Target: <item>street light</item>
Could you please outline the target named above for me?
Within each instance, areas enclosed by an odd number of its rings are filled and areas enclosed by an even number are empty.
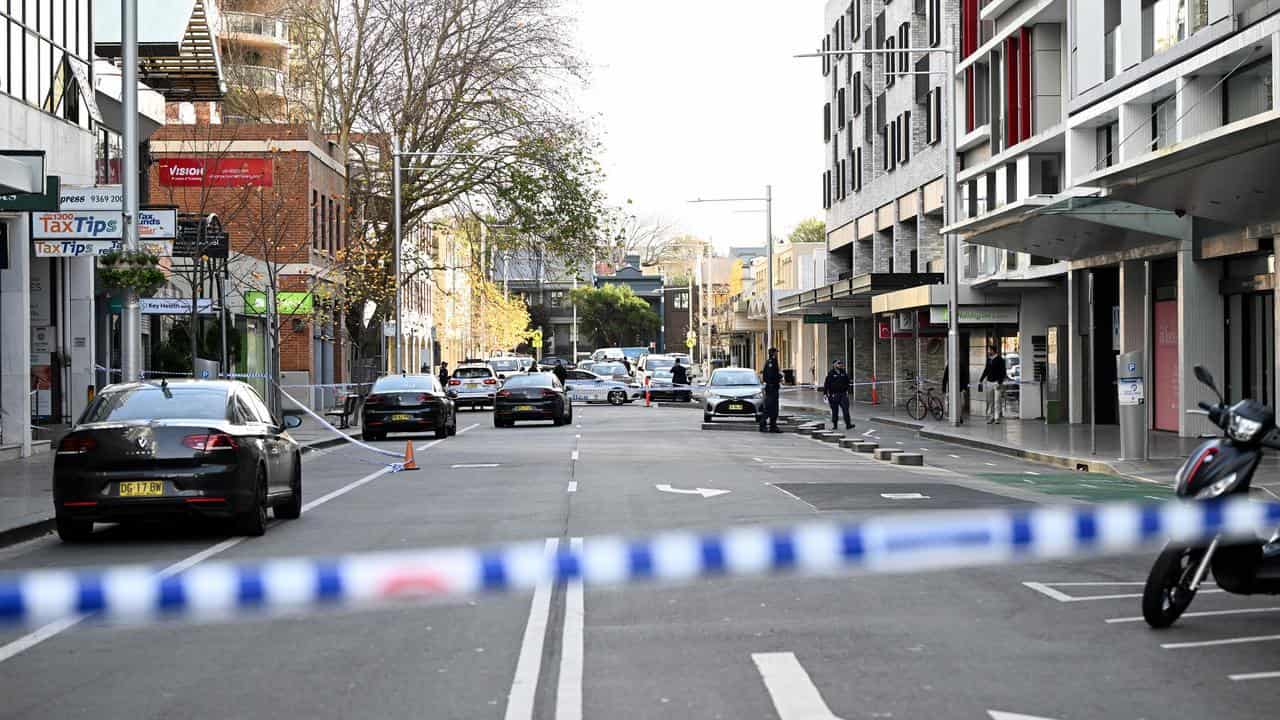
[[[138,59],[137,0],[121,0],[121,12],[123,145],[123,172],[122,183],[123,237],[125,249],[131,252],[138,250],[138,236],[137,227],[139,200],[141,194],[139,164],[138,85],[137,81]],[[121,365],[123,382],[135,382],[142,378],[141,316],[139,298],[135,289],[125,291],[121,316]]]
[[[773,343],[774,291],[773,264],[774,246],[772,228],[772,194],[771,185],[766,185],[764,198],[722,198],[706,199],[700,198],[688,201],[692,204],[715,203],[763,202],[765,206],[768,267],[767,273],[768,291],[768,297],[766,317],[766,351]]]
[[[946,109],[948,120],[945,149],[946,154],[944,220],[944,227],[950,227],[955,222],[956,172],[956,158],[953,96],[957,55],[955,32],[953,29],[951,45],[930,48],[856,49],[797,54],[796,58],[822,58],[834,56],[854,56],[910,53],[923,54],[941,54],[944,58],[943,104]],[[952,425],[960,425],[960,392],[958,312],[958,291],[959,279],[958,256],[958,241],[952,233],[945,233],[944,237],[945,251],[945,276],[948,289],[948,344],[947,361],[951,376],[948,400]],[[932,75],[940,73],[912,71],[894,74],[909,75]]]

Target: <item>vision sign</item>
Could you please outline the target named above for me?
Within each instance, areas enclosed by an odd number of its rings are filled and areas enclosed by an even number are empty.
[[[259,158],[224,158],[214,159],[178,157],[158,160],[158,174],[161,187],[269,187],[273,185],[273,167],[271,159]]]

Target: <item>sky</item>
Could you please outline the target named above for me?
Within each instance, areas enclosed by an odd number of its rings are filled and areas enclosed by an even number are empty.
[[[591,68],[589,85],[579,93],[579,109],[591,116],[604,148],[602,160],[607,175],[610,200],[643,219],[659,219],[682,232],[712,240],[722,252],[729,246],[762,246],[765,238],[763,203],[690,205],[693,198],[763,197],[766,184],[772,184],[774,236],[783,238],[801,219],[824,216],[820,195],[824,148],[821,138],[822,82],[817,59],[794,59],[791,55],[816,49],[824,28],[822,0],[568,0],[568,7],[577,14],[577,42]]]

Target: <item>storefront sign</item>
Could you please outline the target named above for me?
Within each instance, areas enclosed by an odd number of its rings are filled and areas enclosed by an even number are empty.
[[[273,167],[271,159],[257,158],[230,158],[214,159],[181,158],[165,158],[158,161],[159,185],[167,187],[270,187],[273,183]]]
[[[63,211],[91,211],[104,210],[121,211],[124,205],[121,185],[81,186],[69,186],[61,187],[59,195],[58,210]]]
[[[891,324],[888,322],[882,321],[877,323],[878,340],[887,340],[892,339],[892,333]]]
[[[47,176],[44,194],[0,194],[0,211],[30,212],[35,211],[55,211],[59,209],[60,176]]]
[[[37,240],[58,239],[108,239],[121,237],[122,216],[120,212],[105,211],[60,212],[37,212],[31,214],[32,237]]]
[[[162,210],[151,209],[139,211],[138,232],[139,240],[160,239],[172,239],[176,237],[177,219],[177,211],[172,209]]]
[[[118,239],[105,240],[35,240],[33,244],[36,257],[44,258],[63,257],[95,257],[123,249],[123,242]],[[168,257],[172,255],[172,240],[139,240],[139,249],[159,257]]]
[[[51,365],[51,356],[55,349],[56,328],[51,327],[31,327],[30,363],[32,366]]]
[[[1118,380],[1119,406],[1134,406],[1143,404],[1145,400],[1144,383],[1142,378],[1122,378]]]
[[[835,321],[831,315],[815,314],[813,315],[804,315],[803,322],[805,324],[827,324]]]
[[[314,309],[314,298],[311,293],[295,292],[278,292],[276,298],[276,313],[282,315],[310,315]],[[245,301],[245,313],[265,314],[268,308],[266,293],[259,291],[248,291],[244,293]]]
[[[192,301],[188,298],[140,298],[139,303],[141,313],[153,315],[190,315],[192,308]],[[214,300],[210,298],[202,298],[195,301],[198,314],[215,314]]]
[[[1018,308],[1014,306],[960,306],[958,314],[958,323],[964,325],[1015,324],[1019,322]],[[930,324],[947,324],[949,320],[948,308],[944,306],[930,307]]]

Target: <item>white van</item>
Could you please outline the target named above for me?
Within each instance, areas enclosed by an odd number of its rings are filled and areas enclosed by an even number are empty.
[[[619,347],[597,349],[591,356],[592,362],[613,361],[620,362],[625,356],[623,349]]]

